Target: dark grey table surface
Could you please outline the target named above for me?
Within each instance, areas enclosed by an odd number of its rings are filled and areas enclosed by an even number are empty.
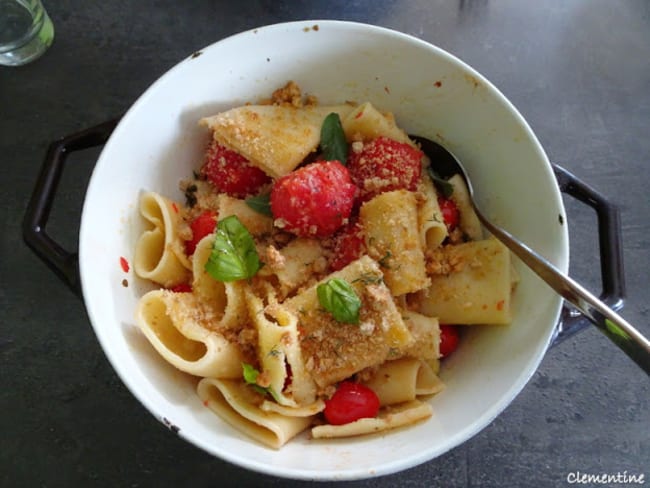
[[[20,222],[49,142],[123,113],[156,78],[194,51],[234,33],[265,24],[302,19],[343,19],[372,23],[409,33],[446,49],[479,70],[509,98],[529,122],[551,158],[608,197],[620,208],[628,297],[622,314],[649,337],[650,267],[650,1],[571,0],[546,2],[513,0],[405,1],[248,1],[104,0],[100,2],[62,0],[45,2],[57,30],[54,44],[42,59],[21,68],[0,67],[0,181],[2,186],[0,262],[0,486],[304,486],[307,482],[289,481],[249,472],[216,459],[181,440],[146,412],[116,377],[97,342],[82,304],[23,243]],[[490,426],[461,446],[421,466],[391,476],[345,483],[350,486],[564,486],[578,473],[643,475],[650,483],[650,384],[648,376],[592,327],[552,348],[523,392]],[[74,156],[67,166],[48,229],[66,248],[75,249],[83,193],[99,150],[89,150]],[[596,221],[592,210],[567,199],[572,253],[571,274],[595,292],[600,291]]]

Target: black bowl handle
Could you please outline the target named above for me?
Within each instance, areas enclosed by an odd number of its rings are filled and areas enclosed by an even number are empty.
[[[46,231],[47,223],[67,157],[70,153],[104,144],[108,139],[120,118],[117,118],[60,139],[50,144],[43,164],[35,185],[23,222],[23,237],[26,243],[64,282],[76,295],[81,296],[81,290],[78,266],[78,252],[66,250],[49,236]]]
[[[607,305],[616,311],[623,307],[626,294],[625,286],[619,212],[617,207],[610,202],[602,195],[557,164],[552,164],[553,168],[560,190],[568,195],[593,208],[597,214],[602,290],[599,298]],[[555,345],[579,331],[592,325],[590,320],[575,309],[565,306],[562,312],[562,317],[555,330],[552,345]]]

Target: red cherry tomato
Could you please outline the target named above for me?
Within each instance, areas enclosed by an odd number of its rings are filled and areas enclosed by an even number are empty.
[[[256,194],[262,186],[270,182],[271,178],[260,169],[252,165],[244,156],[213,141],[207,151],[204,165],[202,171],[206,177],[219,191],[237,198],[243,198],[249,195]]]
[[[361,384],[350,381],[343,381],[340,385],[332,397],[326,401],[324,412],[325,417],[328,422],[333,425],[340,425],[349,423],[362,418],[371,418],[376,416],[380,407],[379,399],[373,390]]]
[[[188,256],[193,254],[197,245],[201,239],[210,234],[213,233],[217,223],[217,216],[216,212],[210,210],[206,210],[193,220],[190,225],[192,232],[192,239],[185,242],[186,252]]]
[[[438,197],[438,202],[444,221],[449,231],[452,231],[458,226],[460,218],[460,213],[456,204],[453,200],[442,197]]]
[[[348,160],[348,166],[352,180],[360,189],[360,196],[362,201],[366,201],[383,192],[404,189],[411,191],[415,191],[421,176],[421,161],[423,153],[408,144],[396,141],[383,136],[364,144],[361,152],[351,151]]]
[[[459,336],[457,327],[452,325],[440,324],[440,339],[439,350],[441,357],[446,357],[456,350],[459,342]]]
[[[359,258],[365,251],[366,247],[362,228],[359,223],[353,222],[344,227],[335,235],[333,252],[334,256],[330,264],[331,271],[337,271],[343,268],[353,261]]]
[[[282,177],[276,181],[271,192],[270,199],[271,210],[274,218],[284,222],[284,229],[299,236],[316,237],[325,237],[331,235],[342,226],[350,215],[352,210],[356,188],[352,182],[347,168],[337,161],[325,161],[312,163]]]

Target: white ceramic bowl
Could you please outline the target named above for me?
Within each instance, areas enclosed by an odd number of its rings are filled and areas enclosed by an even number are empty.
[[[199,118],[264,96],[291,79],[323,103],[366,100],[395,114],[399,124],[408,131],[443,142],[467,167],[486,213],[532,246],[564,272],[568,267],[568,234],[557,215],[565,216],[561,197],[546,155],[526,122],[506,98],[480,74],[447,52],[410,36],[374,26],[335,21],[307,21],[262,27],[222,40],[185,59],[154,83],[134,104],[112,134],[95,167],[85,201],[81,225],[79,262],[85,303],[95,332],[110,362],[129,389],[153,415],[190,442],[220,458],[252,470],[289,478],[324,480],[365,478],[396,472],[430,460],[459,445],[488,425],[520,392],[541,361],[559,317],[562,300],[529,271],[517,263],[521,279],[514,298],[515,320],[508,327],[473,327],[441,371],[447,390],[431,399],[435,415],[423,424],[379,435],[342,440],[316,441],[303,435],[276,452],[243,436],[201,405],[190,378],[165,365],[134,326],[134,307],[147,285],[120,270],[119,257],[132,258],[135,242],[142,229],[136,203],[141,190],[155,190],[180,199],[178,182],[200,164],[206,133],[196,125]],[[126,276],[131,286],[121,285]]]

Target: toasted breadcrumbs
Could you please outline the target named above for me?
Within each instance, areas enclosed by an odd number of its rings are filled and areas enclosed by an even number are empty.
[[[321,309],[299,311],[298,317],[300,326],[300,344],[305,363],[306,370],[312,375],[318,385],[323,386],[344,379],[373,363],[381,363],[388,356],[390,348],[386,340],[386,331],[391,327],[385,315],[385,302],[387,289],[372,284],[367,286],[359,287],[363,290],[361,294],[360,325],[337,323],[329,313]]]
[[[303,96],[302,91],[299,86],[293,81],[289,81],[286,85],[274,91],[270,99],[264,99],[259,101],[259,104],[264,105],[273,105],[292,106],[298,108],[306,106],[314,106],[318,105],[318,101],[317,97],[307,94]]]

